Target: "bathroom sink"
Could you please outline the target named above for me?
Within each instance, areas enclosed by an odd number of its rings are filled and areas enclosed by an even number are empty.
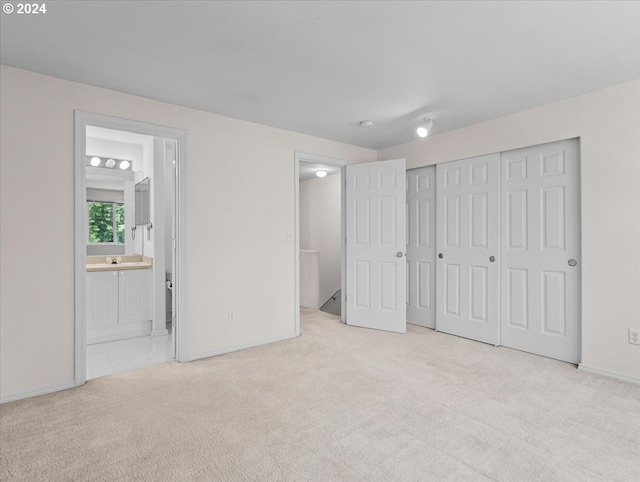
[[[87,264],[87,271],[114,271],[121,270],[138,269],[142,269],[151,268],[151,263],[139,261],[135,262],[123,262],[115,264],[101,263],[95,263]]]

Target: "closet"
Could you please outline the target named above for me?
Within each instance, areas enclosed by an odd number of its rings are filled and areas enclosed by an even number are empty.
[[[579,363],[580,252],[579,201],[579,144],[577,138],[450,162],[408,171],[407,176],[408,239],[407,252],[408,276],[407,321],[435,328],[440,331],[492,344],[505,346],[573,363]],[[435,207],[433,190],[419,189],[419,179],[435,181]],[[435,225],[427,223],[435,210]],[[427,232],[435,241],[435,250],[428,240]],[[431,270],[429,280],[424,280],[427,270]]]

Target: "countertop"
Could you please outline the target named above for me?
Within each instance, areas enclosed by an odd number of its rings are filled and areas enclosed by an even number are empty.
[[[121,262],[115,264],[107,262],[109,258],[115,259],[119,256],[87,256],[86,272],[107,271],[134,270],[139,269],[150,269],[153,265],[153,258],[139,255],[123,255],[118,258],[121,258]]]

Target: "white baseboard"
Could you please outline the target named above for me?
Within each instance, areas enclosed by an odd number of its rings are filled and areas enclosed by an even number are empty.
[[[0,403],[6,403],[28,398],[34,397],[47,394],[69,389],[74,388],[76,386],[74,382],[70,382],[65,384],[30,390],[24,392],[20,392],[15,394],[4,397],[0,397]]]
[[[611,378],[617,379],[636,384],[640,384],[640,378],[612,371],[600,369],[588,366],[581,363],[578,365],[578,369],[587,372]]]
[[[187,357],[187,361],[193,361],[211,357],[233,352],[251,348],[272,343],[289,339],[299,336],[294,333],[282,337],[278,337],[244,345],[239,345],[209,352],[202,353],[195,355]]]
[[[151,336],[155,337],[156,336],[161,336],[168,335],[169,331],[165,328],[166,329],[153,330],[151,334]]]

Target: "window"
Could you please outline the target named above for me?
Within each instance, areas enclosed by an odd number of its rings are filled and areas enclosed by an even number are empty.
[[[125,229],[124,212],[124,203],[104,202],[88,201],[89,237],[89,243],[103,243],[124,244]]]

